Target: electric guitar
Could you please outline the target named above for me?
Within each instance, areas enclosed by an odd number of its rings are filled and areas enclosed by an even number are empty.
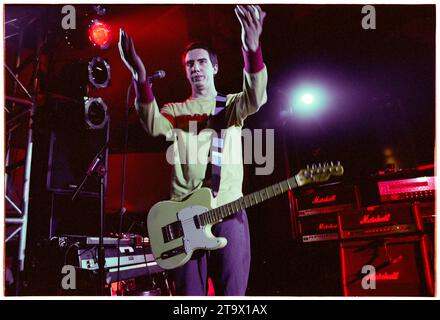
[[[158,202],[150,209],[147,219],[147,224],[152,252],[158,265],[164,269],[173,269],[184,265],[191,257],[194,251],[199,249],[210,250],[220,249],[226,246],[227,238],[215,237],[211,231],[211,227],[215,224],[243,209],[250,207],[286,192],[291,189],[308,184],[327,181],[332,176],[341,176],[344,170],[340,163],[335,164],[314,165],[301,170],[293,177],[242,197],[232,202],[216,207],[216,201],[209,188],[201,188],[191,193],[180,202],[171,200]]]

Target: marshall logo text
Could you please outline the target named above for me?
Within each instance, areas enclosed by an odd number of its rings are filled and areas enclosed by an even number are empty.
[[[391,214],[388,213],[383,215],[378,214],[375,216],[371,216],[367,214],[364,214],[362,220],[361,220],[358,222],[362,225],[367,224],[380,223],[385,222],[389,222],[391,218]]]
[[[337,224],[327,223],[320,223],[318,227],[318,230],[322,230],[337,229],[338,227],[338,225]]]
[[[329,196],[325,196],[323,197],[319,196],[315,196],[315,197],[312,202],[314,204],[319,204],[332,202],[336,201],[336,195],[333,195]]]

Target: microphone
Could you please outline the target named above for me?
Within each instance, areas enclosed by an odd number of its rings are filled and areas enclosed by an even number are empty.
[[[97,166],[101,159],[101,155],[99,153],[98,156],[96,156],[90,164],[87,170],[87,174],[92,174]]]
[[[166,75],[166,74],[164,70],[159,70],[155,72],[151,75],[147,77],[147,78],[150,83],[154,82],[152,81],[156,79],[161,79],[165,77]]]

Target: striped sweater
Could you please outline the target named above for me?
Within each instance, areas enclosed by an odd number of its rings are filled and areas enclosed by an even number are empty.
[[[174,141],[167,155],[167,160],[173,164],[171,187],[171,199],[178,200],[195,190],[202,187],[204,182],[212,136],[212,132],[204,130],[195,135],[193,129],[197,126],[199,130],[203,127],[210,115],[214,113],[216,102],[215,98],[207,99],[188,99],[183,102],[165,104],[160,110],[149,86],[145,86],[145,91],[137,95],[135,106],[140,116],[142,125],[147,132],[154,136],[166,136],[168,140]],[[241,130],[246,117],[258,111],[261,106],[267,101],[266,87],[267,83],[267,70],[262,61],[261,48],[255,53],[250,54],[243,50],[245,65],[243,72],[243,87],[240,93],[226,95],[226,120],[227,124],[225,130],[220,183],[217,199],[217,205],[221,205],[237,199],[242,196],[243,171]]]

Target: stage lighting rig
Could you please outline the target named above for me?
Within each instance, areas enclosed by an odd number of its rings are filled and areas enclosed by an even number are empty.
[[[90,22],[88,33],[89,31],[89,39],[94,46],[98,46],[99,48],[104,49],[108,48],[111,42],[111,31],[110,26],[106,23],[100,20],[96,19],[95,19]]]

